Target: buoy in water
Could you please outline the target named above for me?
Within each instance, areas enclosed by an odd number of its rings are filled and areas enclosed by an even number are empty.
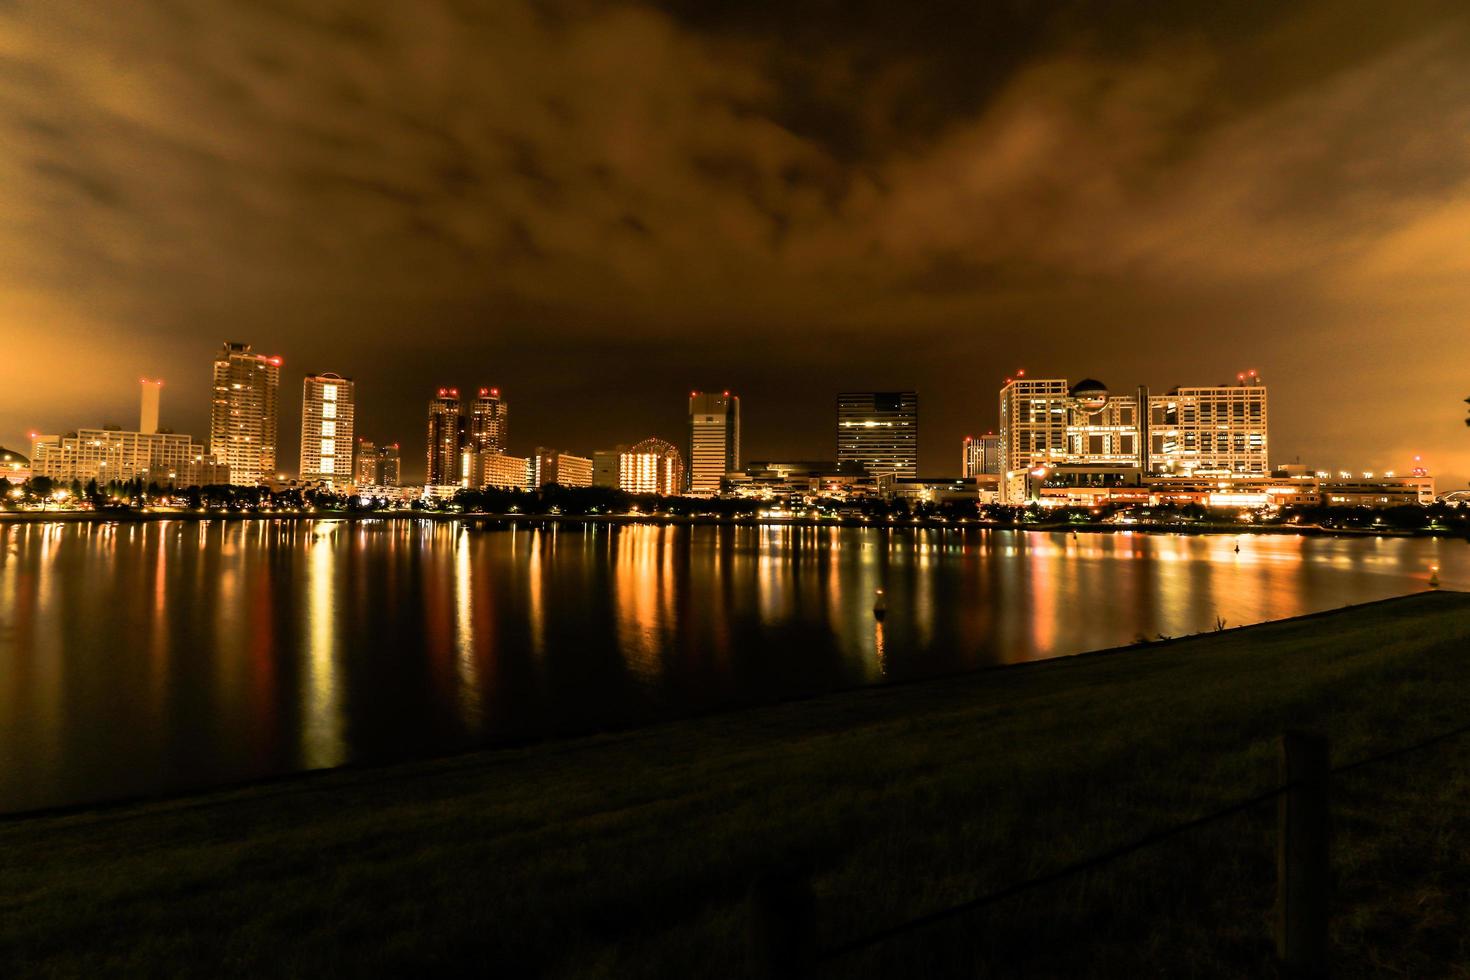
[[[886,613],[886,596],[883,588],[877,588],[874,597],[873,613],[876,619],[882,620]]]
[[[1431,569],[1428,584],[1429,588],[1434,589],[1439,588],[1440,583],[1437,566],[1432,566]]]
[[[1236,543],[1234,547],[1234,552],[1238,554],[1240,552],[1240,548],[1238,543]]]

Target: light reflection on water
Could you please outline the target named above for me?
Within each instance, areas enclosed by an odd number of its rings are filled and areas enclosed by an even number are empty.
[[[306,768],[409,757],[480,744],[623,726],[710,708],[1055,655],[1213,629],[1218,616],[1233,626],[1419,590],[1436,564],[1445,588],[1470,588],[1470,545],[1447,539],[1036,533],[914,528],[579,526],[493,530],[431,521],[213,521],[136,524],[0,525],[0,811],[168,790]],[[875,621],[872,598],[880,586],[887,593],[887,617]]]

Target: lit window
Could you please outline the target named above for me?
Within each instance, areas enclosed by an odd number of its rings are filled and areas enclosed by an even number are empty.
[[[334,402],[325,402],[322,407],[322,413],[324,418],[335,418],[337,415],[337,404]]]
[[[324,385],[322,391],[322,397],[324,401],[335,402],[337,399],[337,386],[333,385]]]
[[[335,456],[335,439],[326,438],[321,440],[321,455],[326,456]]]
[[[321,436],[335,436],[336,432],[336,425],[335,420],[329,420],[322,421],[321,430]]]

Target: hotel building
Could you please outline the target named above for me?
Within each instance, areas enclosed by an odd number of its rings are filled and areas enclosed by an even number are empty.
[[[352,457],[355,425],[355,386],[352,380],[333,373],[307,374],[303,383],[300,461],[299,474],[302,481],[320,481],[335,486],[345,486],[353,481]]]
[[[633,446],[621,454],[619,461],[619,488],[627,492],[666,495],[677,495],[683,492],[686,484],[684,462],[677,448],[665,441],[651,437]]]
[[[740,399],[727,391],[720,394],[692,392],[689,400],[688,491],[692,496],[713,497],[720,493],[722,481],[728,473],[738,470],[740,465]]]
[[[918,467],[918,397],[915,391],[894,392],[843,392],[837,396],[837,464],[856,463],[875,476],[917,477]]]
[[[277,455],[277,407],[281,357],[254,354],[251,345],[230,342],[223,345],[213,362],[213,394],[211,412],[209,452],[229,468],[231,484],[252,486],[276,475]]]
[[[531,459],[503,454],[486,452],[467,454],[476,466],[475,476],[471,485],[481,488],[512,489],[530,489]]]

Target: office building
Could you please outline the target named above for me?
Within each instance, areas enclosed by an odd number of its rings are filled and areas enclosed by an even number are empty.
[[[281,357],[256,354],[248,343],[225,343],[213,363],[213,395],[211,413],[209,453],[229,469],[231,483],[252,486],[276,475],[277,457],[277,407]]]
[[[440,388],[428,406],[427,451],[425,484],[429,486],[465,485],[460,447],[461,441],[461,405],[458,388]]]
[[[740,465],[740,399],[727,391],[720,394],[692,392],[689,400],[688,491],[692,496],[713,497],[720,493],[722,481],[726,474],[738,470]]]
[[[400,453],[398,444],[376,446],[371,440],[359,439],[354,467],[354,482],[357,486],[396,487],[400,485]]]
[[[966,436],[963,443],[962,458],[962,476],[967,479],[982,475],[998,475],[1001,471],[1001,448],[1000,435],[993,433],[987,433],[980,436]]]
[[[1148,398],[1148,468],[1155,473],[1246,476],[1269,474],[1267,388],[1253,370],[1238,376],[1236,384],[1198,387],[1178,387]]]
[[[333,373],[307,374],[303,382],[300,460],[299,474],[302,481],[320,481],[335,486],[345,486],[353,481],[353,451],[355,427],[355,386],[352,380]]]
[[[628,448],[625,444],[620,444],[610,449],[595,451],[593,455],[593,471],[592,486],[615,489],[620,488],[620,474],[621,458]]]
[[[619,462],[619,487],[626,492],[665,495],[677,495],[683,492],[686,478],[684,462],[677,448],[663,440],[651,438],[636,444],[621,454]]]
[[[508,444],[508,407],[501,397],[499,388],[481,387],[471,405],[466,431],[465,448],[474,453],[504,453]]]
[[[839,394],[837,400],[837,464],[856,463],[875,476],[917,477],[918,467],[918,395],[913,391],[894,392],[847,392]]]
[[[1027,496],[1026,475],[1037,467],[1059,464],[1065,460],[1067,448],[1068,383],[1063,379],[1029,379],[1022,373],[1007,379],[1000,392],[999,416],[1001,465],[1000,498],[1002,503],[1015,504],[1023,502]]]
[[[592,459],[542,447],[537,447],[531,459],[530,485],[534,488],[555,485],[566,487],[589,487],[593,485],[594,463]]]

